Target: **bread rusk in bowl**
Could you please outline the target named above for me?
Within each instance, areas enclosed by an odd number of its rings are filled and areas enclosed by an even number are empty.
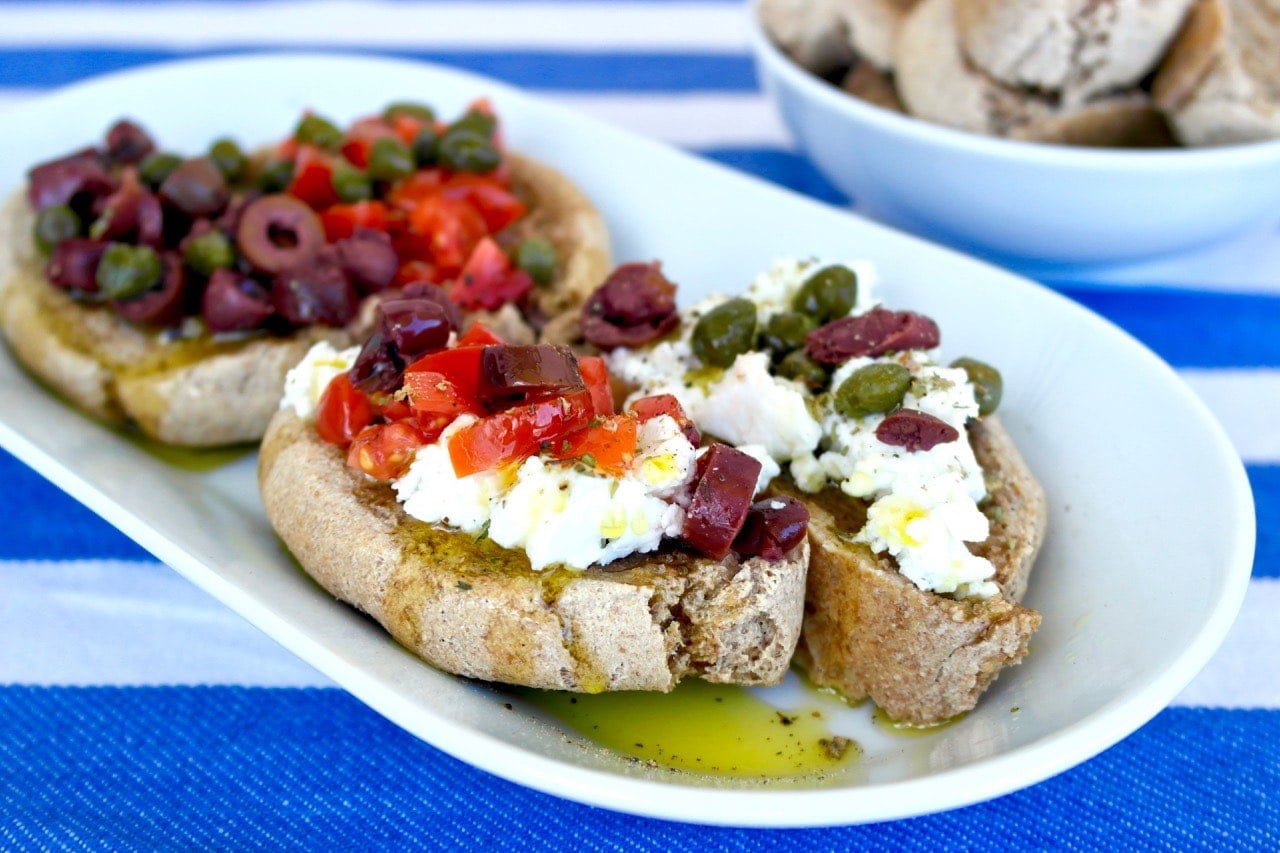
[[[416,297],[385,302],[378,329],[359,352],[318,346],[289,374],[282,406],[269,423],[259,457],[259,485],[268,520],[303,568],[329,593],[373,617],[399,642],[437,668],[463,676],[530,687],[594,693],[609,690],[669,691],[684,677],[744,685],[775,684],[786,673],[799,638],[809,546],[803,530],[808,514],[797,500],[752,498],[777,471],[761,450],[716,444],[697,449],[697,430],[672,399],[642,400],[617,413],[602,358],[577,357],[563,345],[508,345],[479,323],[460,334],[445,323],[426,331],[436,303]],[[385,341],[394,341],[404,366],[397,376],[384,367]],[[396,327],[411,299],[417,299],[423,315]]]
[[[1018,605],[1045,533],[1047,510],[1043,491],[994,414],[1003,386],[997,370],[968,357],[946,366],[935,360],[940,337],[936,323],[921,314],[884,309],[872,296],[876,272],[866,264],[783,258],[755,279],[744,298],[711,297],[685,312],[681,331],[645,348],[614,348],[607,359],[612,371],[640,395],[672,393],[706,431],[725,441],[762,444],[782,469],[767,493],[800,501],[809,509],[810,562],[802,636],[796,660],[817,686],[835,689],[851,701],[870,698],[894,721],[914,725],[935,725],[970,709],[1000,670],[1024,657],[1041,616]]]
[[[134,425],[147,437],[171,446],[208,447],[258,441],[278,403],[285,373],[319,339],[344,347],[364,334],[377,301],[404,287],[450,287],[467,315],[481,316],[513,337],[535,338],[539,326],[552,335],[573,336],[572,324],[547,322],[577,307],[609,268],[608,232],[588,199],[553,167],[502,149],[495,120],[482,101],[454,124],[426,120],[425,107],[399,104],[341,130],[317,115],[305,115],[293,137],[249,157],[224,138],[210,148],[210,156],[182,159],[161,151],[140,127],[124,120],[112,127],[104,144],[32,168],[28,187],[11,195],[0,212],[0,330],[25,368],[79,409],[111,424]],[[412,130],[440,141],[467,130],[491,160],[443,165],[442,155],[403,143]]]

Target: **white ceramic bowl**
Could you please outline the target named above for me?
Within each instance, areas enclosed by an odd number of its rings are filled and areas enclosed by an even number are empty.
[[[747,27],[760,78],[800,147],[826,177],[855,200],[858,210],[913,232],[1024,270],[1050,265],[1103,265],[1148,259],[1204,246],[1280,219],[1280,141],[1198,149],[1111,150],[1006,140],[948,128],[867,104],[806,71],[778,49],[765,34],[751,2]]]

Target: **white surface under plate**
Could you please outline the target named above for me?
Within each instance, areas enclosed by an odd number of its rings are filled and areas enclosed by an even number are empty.
[[[282,138],[305,106],[346,121],[394,99],[420,98],[453,115],[478,94],[493,97],[512,146],[562,167],[599,204],[613,233],[617,260],[660,258],[688,301],[713,290],[738,291],[775,256],[793,254],[870,259],[879,266],[885,303],[930,314],[943,329],[943,356],[973,354],[1002,368],[1007,388],[1001,416],[1050,495],[1051,531],[1026,600],[1045,617],[1026,663],[1005,673],[975,711],[956,724],[925,737],[898,738],[871,727],[867,707],[836,713],[830,726],[860,741],[867,754],[846,773],[828,779],[750,786],[648,769],[592,745],[530,707],[502,708],[510,696],[437,672],[397,647],[375,624],[323,593],[291,564],[261,513],[252,456],[205,474],[172,468],[45,394],[4,354],[0,356],[0,438],[5,446],[183,574],[394,722],[466,762],[535,789],[608,808],[672,819],[729,825],[802,826],[877,821],[951,808],[993,797],[1052,776],[1116,743],[1163,708],[1211,656],[1238,610],[1250,572],[1254,532],[1252,500],[1242,467],[1212,416],[1166,365],[1117,328],[1035,284],[544,103],[489,80],[427,65],[372,59],[291,55],[223,59],[159,66],[84,83],[8,112],[0,159],[0,188],[17,186],[26,165],[95,140],[115,117],[131,115],[175,150],[196,151],[228,131],[248,145]]]

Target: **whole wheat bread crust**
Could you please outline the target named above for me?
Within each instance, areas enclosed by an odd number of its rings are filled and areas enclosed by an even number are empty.
[[[135,423],[147,436],[174,446],[211,447],[259,440],[281,397],[284,376],[316,340],[325,339],[342,348],[356,341],[370,313],[365,311],[347,328],[310,327],[287,337],[258,336],[212,344],[161,341],[154,330],[143,329],[122,319],[111,308],[78,302],[44,281],[42,260],[32,250],[30,236],[33,215],[20,190],[0,208],[0,328],[16,357],[35,375],[83,411],[113,424]],[[547,316],[570,315],[570,320],[548,324],[549,337],[572,336],[578,308],[611,267],[609,241],[603,221],[584,195],[555,169],[517,154],[511,154],[513,190],[530,204],[527,216],[503,238],[514,240],[533,232],[549,240],[557,250],[558,265],[554,282],[536,294],[537,305]]]
[[[376,484],[346,466],[341,451],[319,439],[312,424],[286,409],[273,416],[259,456],[259,481],[267,517],[304,569],[328,592],[375,618],[401,643],[441,670],[470,677],[540,688],[588,692],[607,690],[670,690],[682,677],[695,676],[721,683],[768,684],[777,682],[786,671],[800,632],[808,548],[804,542],[782,560],[712,561],[668,550],[581,572],[533,572],[523,553],[415,521],[403,513],[388,485]]]
[[[1001,593],[987,600],[959,600],[921,590],[900,574],[892,557],[875,555],[867,546],[848,541],[865,520],[865,502],[854,500],[831,488],[817,496],[805,494],[782,477],[776,489],[806,501],[811,510],[810,535],[811,553],[803,632],[796,659],[817,685],[835,689],[854,702],[869,697],[893,719],[921,725],[936,724],[973,708],[984,690],[1003,668],[1020,661],[1041,621],[1039,613],[1018,605],[1045,534],[1047,514],[1046,498],[1007,433],[993,416],[973,425],[970,439],[986,475],[989,497],[982,507],[991,521],[990,538],[972,550],[993,561]]]

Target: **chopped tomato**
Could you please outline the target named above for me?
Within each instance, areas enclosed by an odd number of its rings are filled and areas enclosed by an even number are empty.
[[[491,237],[485,237],[477,243],[455,281],[448,286],[449,297],[460,307],[466,310],[486,309],[494,310],[509,302],[515,302],[533,288],[533,280],[524,270],[514,267],[506,254]]]
[[[414,413],[408,402],[401,397],[390,394],[379,394],[372,398],[375,414],[385,421],[394,421],[406,419],[412,417]]]
[[[425,198],[438,195],[444,182],[443,171],[438,168],[423,168],[395,183],[390,189],[387,196],[388,202],[404,209],[409,210]]]
[[[366,426],[355,438],[348,453],[347,464],[381,481],[389,481],[401,477],[409,467],[418,448],[430,442],[436,437],[429,434],[412,421],[404,420],[381,424]]]
[[[528,401],[475,422],[454,433],[449,442],[449,451],[455,474],[460,477],[481,471],[498,468],[537,453],[544,443],[558,441],[586,427],[591,418],[589,392],[584,389],[542,399]]]
[[[473,395],[465,393],[442,373],[425,370],[417,370],[404,374],[404,387],[407,392],[409,405],[415,413],[431,417],[444,416],[450,420],[463,413],[479,414],[483,413],[483,407]]]
[[[344,157],[356,167],[363,169],[368,167],[370,154],[374,143],[379,139],[396,136],[395,130],[379,116],[372,116],[355,121],[347,132],[347,136],[340,150]]]
[[[314,209],[322,209],[338,201],[332,183],[333,168],[327,155],[315,146],[307,145],[299,145],[294,167],[293,177],[288,189],[289,194],[303,201]]]
[[[353,386],[348,374],[344,372],[338,375],[329,383],[320,399],[316,416],[316,426],[318,434],[325,441],[345,448],[373,419],[373,407],[367,395]]]
[[[620,475],[628,469],[634,459],[637,445],[638,420],[632,415],[621,414],[593,420],[586,429],[577,432],[555,443],[550,452],[556,459],[581,459],[596,470],[613,475]]]
[[[591,396],[594,414],[600,417],[611,415],[615,412],[613,396],[608,374],[603,358],[596,356],[579,356],[578,361],[579,370]]]
[[[387,230],[390,224],[390,218],[388,208],[383,202],[374,200],[364,200],[347,204],[333,204],[319,214],[328,241],[332,242],[351,236],[357,229],[364,228],[379,230]]]
[[[392,282],[392,287],[398,289],[413,283],[419,283],[440,284],[443,279],[437,267],[429,262],[421,260],[410,260],[401,264]]]
[[[406,384],[410,382],[410,377],[417,373],[428,373],[442,376],[455,386],[456,390],[468,399],[478,399],[477,391],[481,381],[483,346],[460,346],[434,352],[423,356],[405,368],[404,375]]]
[[[440,187],[441,194],[448,198],[464,200],[473,206],[481,215],[491,233],[497,233],[522,217],[527,211],[526,205],[509,190],[489,175],[478,175],[470,173],[459,173],[450,176]]]
[[[397,114],[390,120],[390,126],[393,133],[398,138],[407,146],[412,147],[419,133],[425,126],[425,122],[420,119],[404,114]]]
[[[478,243],[486,236],[487,231],[484,220],[475,208],[465,201],[434,195],[424,198],[407,213],[411,232],[426,238],[429,246],[431,260],[447,272],[455,272],[461,269]]]
[[[482,323],[477,321],[472,323],[467,330],[457,342],[458,347],[495,345],[506,343],[502,338]]]
[[[700,433],[697,427],[685,412],[677,398],[670,394],[659,394],[635,400],[628,408],[635,413],[641,423],[659,415],[667,415],[673,418],[686,436],[695,447],[700,443]]]

